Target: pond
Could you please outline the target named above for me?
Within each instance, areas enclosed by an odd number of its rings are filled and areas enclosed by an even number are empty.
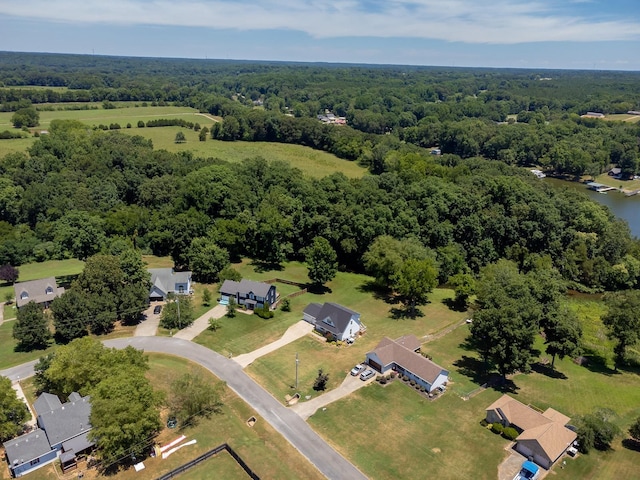
[[[601,204],[608,206],[611,211],[618,217],[628,222],[632,234],[636,237],[640,238],[640,195],[625,198],[624,194],[614,191],[603,193],[598,193],[587,188],[584,184],[546,177],[543,181],[558,188],[565,187],[572,188],[586,194],[592,199]]]

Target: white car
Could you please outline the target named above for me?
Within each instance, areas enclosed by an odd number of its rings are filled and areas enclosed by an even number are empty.
[[[352,376],[356,376],[358,375],[365,370],[366,366],[361,364],[358,364],[352,369],[350,373]]]
[[[375,372],[373,370],[369,369],[364,372],[360,374],[360,379],[363,381],[365,381],[375,376]]]

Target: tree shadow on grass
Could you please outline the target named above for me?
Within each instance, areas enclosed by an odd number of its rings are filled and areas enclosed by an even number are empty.
[[[533,364],[531,368],[535,372],[550,378],[567,380],[569,378],[563,373],[551,367],[551,365],[547,365],[538,362]]]
[[[419,317],[424,317],[424,313],[419,309],[415,307],[411,306],[403,306],[401,307],[395,307],[391,308],[390,312],[393,319],[397,320],[406,319],[410,319],[414,320]]]
[[[306,288],[309,293],[320,295],[328,294],[332,293],[332,289],[329,287],[325,285],[310,284],[306,284],[305,283],[304,288]]]
[[[622,440],[622,446],[627,449],[630,450],[637,452],[640,452],[640,441],[638,441],[631,439],[626,439]]]
[[[357,287],[360,292],[371,294],[376,300],[381,300],[388,304],[395,304],[400,303],[396,296],[392,294],[390,290],[382,288],[375,283],[376,282],[371,280],[363,283]]]
[[[610,376],[620,373],[608,366],[605,358],[599,355],[591,353],[592,354],[586,354],[573,361],[595,373],[598,373]]]
[[[454,298],[444,298],[443,300],[442,298],[442,303],[447,306],[450,310],[458,312],[465,312],[468,310],[468,306],[463,302],[456,302]]]
[[[283,271],[284,267],[279,263],[262,262],[257,260],[252,260],[250,263],[256,273],[263,273],[269,271]]]
[[[74,274],[70,275],[55,276],[57,282],[58,286],[63,287],[67,290],[71,285],[71,284],[78,276],[78,274]]]

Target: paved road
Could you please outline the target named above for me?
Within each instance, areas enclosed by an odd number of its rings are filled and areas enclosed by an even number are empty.
[[[288,328],[281,338],[271,343],[251,352],[234,357],[233,360],[235,361],[244,368],[251,364],[255,360],[284,346],[298,339],[303,337],[312,331],[314,327],[309,323],[301,319],[300,321]]]
[[[331,480],[367,480],[366,476],[325,442],[299,415],[285,407],[259,385],[246,375],[238,363],[206,348],[188,341],[172,337],[131,337],[104,341],[107,347],[124,348],[129,345],[150,352],[170,354],[185,358],[199,364],[210,371],[222,380],[282,435],[324,475]],[[26,378],[34,374],[33,367],[37,360],[0,372],[0,374],[14,380]]]

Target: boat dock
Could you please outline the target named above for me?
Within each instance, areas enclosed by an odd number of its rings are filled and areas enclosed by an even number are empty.
[[[619,190],[615,187],[612,187],[604,184],[593,182],[589,182],[586,184],[588,188],[595,191],[599,193],[605,193],[609,191]]]
[[[630,197],[635,195],[640,194],[640,189],[637,189],[639,190],[632,191],[625,193],[626,198],[627,197]]]

